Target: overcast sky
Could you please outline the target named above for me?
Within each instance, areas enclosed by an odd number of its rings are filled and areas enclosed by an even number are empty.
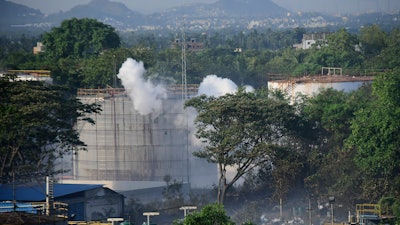
[[[374,11],[393,11],[400,10],[400,0],[271,0],[279,5],[292,11],[313,11],[335,13],[361,12]],[[216,2],[218,0],[112,0],[114,1],[123,3],[132,10],[144,13],[151,13],[159,11],[183,4],[199,2],[208,3]],[[92,0],[8,0],[13,2],[29,6],[29,7],[38,9],[45,13],[54,13],[60,11],[66,11],[79,4],[86,4]]]

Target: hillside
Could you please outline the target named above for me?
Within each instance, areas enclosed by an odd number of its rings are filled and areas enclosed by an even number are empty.
[[[346,27],[350,29],[357,30],[366,24],[376,24],[382,26],[385,30],[389,30],[400,25],[399,14],[367,14],[355,16],[333,16],[317,13],[294,13],[277,5],[271,0],[219,0],[214,3],[199,3],[187,4],[158,13],[147,15],[132,10],[121,3],[110,0],[93,0],[87,4],[77,6],[65,12],[61,11],[47,16],[38,10],[4,0],[0,0],[0,31],[9,33],[15,31],[40,33],[60,24],[64,20],[74,18],[89,18],[96,19],[121,31],[131,30],[135,31],[158,30],[167,30],[175,32],[184,22],[187,30],[203,31],[208,30],[231,29],[288,29],[300,27],[311,29],[335,29],[335,27]]]
[[[0,0],[0,26],[5,27],[15,26],[19,26],[23,25],[27,23],[33,23],[40,22],[43,18],[44,16],[39,10],[33,9],[23,5],[17,4],[4,0]]]
[[[289,11],[279,6],[270,0],[220,0],[215,3],[211,4],[209,7],[218,9],[226,15],[229,15],[235,17],[280,17],[284,16]]]
[[[86,5],[79,5],[65,12],[54,14],[49,17],[49,20],[55,22],[59,23],[65,19],[74,18],[93,18],[103,22],[109,24],[118,29],[124,29],[131,28],[136,26],[144,20],[144,16],[141,14],[133,11],[126,7],[124,4],[107,0],[93,0]]]

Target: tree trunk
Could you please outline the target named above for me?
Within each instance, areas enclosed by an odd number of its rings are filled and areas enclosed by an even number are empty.
[[[226,182],[226,171],[223,166],[224,165],[219,165],[220,171],[219,181],[218,188],[218,193],[217,200],[218,204],[223,204],[224,202],[227,187]]]

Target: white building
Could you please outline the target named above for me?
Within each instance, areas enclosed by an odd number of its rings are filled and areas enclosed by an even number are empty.
[[[303,50],[311,48],[317,41],[325,41],[327,37],[330,34],[326,33],[312,33],[308,34],[303,34],[302,43],[293,45],[294,48],[299,49],[303,49]]]

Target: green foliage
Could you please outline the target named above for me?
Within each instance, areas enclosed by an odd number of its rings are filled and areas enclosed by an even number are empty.
[[[232,216],[233,221],[237,224],[247,225],[251,225],[256,224],[255,221],[260,221],[260,215],[264,207],[260,206],[261,205],[256,202],[250,202],[252,203],[248,203],[240,209],[239,210],[235,210],[235,214],[233,215]]]
[[[216,204],[211,204],[203,207],[200,212],[196,212],[189,214],[181,221],[174,221],[173,225],[234,225],[234,224],[231,220],[226,214],[226,212],[223,206],[224,205]]]
[[[373,26],[367,26],[362,28],[360,32],[360,40],[364,54],[368,57],[373,57],[378,55],[386,46],[386,40],[387,36],[384,31],[382,31],[380,27],[376,25],[371,25]]]
[[[40,39],[36,37],[31,37],[24,35],[20,37],[16,38],[12,38],[4,36],[0,36],[0,68],[15,69],[22,69],[22,65],[33,58],[32,52],[32,48],[36,43]]]
[[[94,121],[86,117],[86,114],[100,111],[98,105],[87,105],[82,103],[68,95],[67,89],[38,82],[11,82],[5,79],[0,79],[0,110],[1,114],[0,123],[0,173],[2,178],[1,182],[9,182],[13,173],[20,177],[25,176],[32,179],[32,174],[40,174],[44,175],[56,173],[54,170],[54,160],[77,151],[85,149],[85,144],[79,140],[79,132],[74,128],[75,120],[86,120],[92,124]]]
[[[387,40],[386,43],[387,47],[382,50],[380,55],[377,57],[375,59],[381,62],[381,68],[386,69],[395,69],[399,67],[400,63],[399,57],[397,57],[400,50],[400,29],[396,28],[396,29],[392,30],[388,36],[386,40]]]
[[[356,36],[351,34],[344,29],[343,29],[331,34],[327,38],[326,43],[322,43],[312,49],[312,53],[308,57],[307,63],[308,62],[312,64],[317,64],[321,66],[337,67],[350,68],[355,67],[359,67],[363,60],[363,56],[361,51],[357,50],[358,40]]]
[[[43,34],[43,42],[46,47],[46,54],[49,59],[56,61],[61,58],[66,58],[71,57],[75,58],[88,57],[99,54],[103,51],[108,49],[117,48],[120,46],[120,41],[119,37],[115,32],[113,27],[104,24],[93,19],[86,18],[82,19],[73,18],[62,22],[60,27],[55,27],[50,32]]]
[[[396,183],[399,179],[398,175],[400,160],[398,147],[400,144],[400,107],[399,94],[400,79],[397,73],[387,73],[387,74],[376,77],[373,86],[373,92],[376,98],[368,107],[359,110],[352,122],[352,132],[347,142],[349,147],[356,149],[357,153],[354,159],[356,164],[363,173],[363,187],[366,197],[376,201],[383,195],[388,194],[397,193],[399,190]]]
[[[146,67],[154,65],[154,60],[152,51],[150,49],[137,47],[139,48],[129,48],[131,49],[123,48],[113,49],[103,52],[100,56],[82,60],[78,65],[82,68],[80,72],[82,79],[81,87],[90,88],[106,88],[107,86],[120,87],[122,86],[116,76],[117,76],[118,70],[127,58],[132,58],[138,60],[143,61]]]
[[[360,199],[359,195],[353,194],[360,192],[359,188],[359,172],[355,166],[353,160],[355,153],[353,150],[343,151],[345,140],[351,135],[351,122],[354,117],[354,113],[360,109],[366,107],[371,99],[370,88],[366,86],[354,92],[347,93],[331,89],[326,89],[320,90],[319,94],[308,100],[304,109],[304,114],[308,119],[312,125],[317,138],[312,144],[313,148],[311,149],[307,160],[308,164],[307,175],[305,179],[306,186],[311,193],[328,193],[337,195],[350,194],[345,200],[350,204],[356,199]]]
[[[267,96],[261,92],[257,93],[248,93],[241,89],[236,94],[228,94],[217,98],[213,97],[200,96],[189,100],[185,105],[187,107],[194,107],[199,113],[195,121],[197,128],[196,137],[205,143],[205,147],[201,150],[194,153],[195,156],[206,159],[210,162],[217,163],[219,167],[218,202],[223,203],[227,190],[241,177],[253,169],[269,161],[274,160],[274,154],[278,154],[282,147],[279,143],[292,134],[298,125],[300,119],[296,115],[294,107],[290,105],[287,99],[283,98],[275,93],[267,93]],[[232,180],[227,180],[227,173],[228,167],[233,167],[235,170]]]

